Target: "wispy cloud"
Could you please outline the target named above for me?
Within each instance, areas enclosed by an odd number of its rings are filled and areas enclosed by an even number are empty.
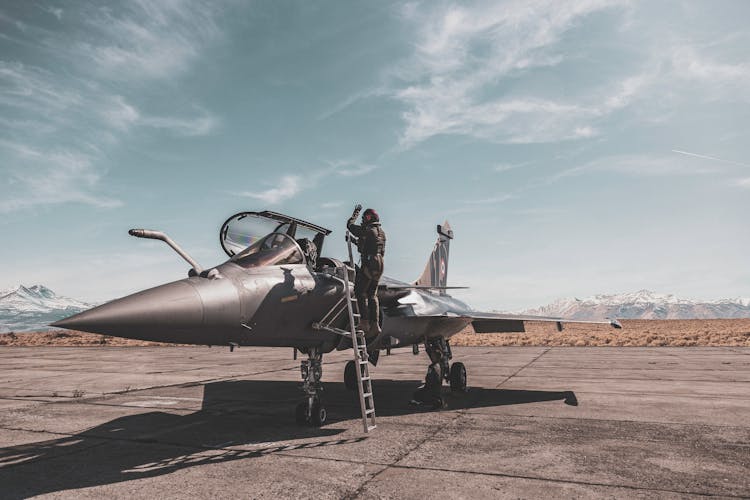
[[[354,177],[367,174],[377,169],[377,165],[348,160],[341,160],[343,161],[329,162],[330,169],[322,169],[318,175],[325,175],[332,173],[347,177]]]
[[[122,130],[127,130],[141,119],[140,112],[133,106],[128,103],[122,96],[117,95],[111,97],[106,105],[102,106],[99,111],[105,123],[115,129]]]
[[[711,156],[694,153],[678,150],[672,150],[673,153],[689,156],[697,158],[704,159],[726,163],[738,166],[750,168],[750,165],[745,164],[729,160],[727,160]]]
[[[750,81],[750,64],[746,61],[720,61],[703,53],[694,45],[683,43],[677,44],[670,48],[669,56],[671,60],[673,73],[677,76],[685,79],[696,80],[713,85],[723,86],[729,85],[745,89]]]
[[[675,157],[661,154],[638,154],[634,155],[621,155],[599,158],[574,167],[567,168],[544,179],[542,183],[551,183],[566,178],[593,172],[614,172],[625,175],[640,177],[687,176],[715,174],[723,170],[713,164],[707,163],[687,163],[679,160]]]
[[[57,75],[45,69],[28,65],[15,61],[0,60],[0,105],[11,108],[19,108],[54,116],[56,112],[60,112],[82,103],[83,99],[80,91],[74,88],[67,87],[57,82]]]
[[[106,124],[117,130],[128,130],[135,126],[147,127],[165,130],[176,135],[193,136],[207,135],[216,129],[219,122],[218,118],[204,110],[198,110],[199,115],[191,117],[157,116],[144,114],[137,108],[128,102],[124,97],[118,95],[110,97],[107,103],[100,106],[100,113]]]
[[[144,117],[140,123],[145,126],[169,131],[177,135],[181,135],[190,137],[207,135],[213,133],[218,127],[220,120],[214,115],[201,110],[200,116],[179,118],[177,117],[167,117],[151,116]]]
[[[518,197],[516,193],[504,193],[496,195],[482,198],[466,199],[461,201],[461,206],[458,206],[445,212],[446,215],[454,215],[468,213],[474,213],[486,210],[500,204]]]
[[[86,19],[92,33],[91,40],[77,42],[73,48],[77,56],[89,59],[96,63],[95,68],[106,78],[124,80],[173,77],[175,73],[185,71],[201,51],[202,47],[208,42],[219,37],[220,33],[215,17],[219,11],[213,3],[193,0],[172,0],[164,2],[153,2],[138,0],[127,5],[123,4],[116,14],[108,7],[95,8],[88,12]]]
[[[287,174],[282,176],[277,183],[278,187],[273,187],[263,191],[253,192],[247,191],[233,193],[234,195],[248,197],[260,200],[270,204],[277,204],[293,197],[305,190],[315,188],[320,181],[331,176],[351,177],[365,175],[376,169],[376,165],[351,160],[327,161],[327,165],[321,168],[311,170],[303,174]],[[339,205],[332,205],[324,208],[331,208]]]
[[[139,0],[131,3],[104,7],[88,7],[79,30],[63,29],[65,22],[56,26],[28,24],[17,28],[15,43],[45,54],[45,59],[13,60],[7,55],[0,56],[0,135],[5,138],[0,147],[6,153],[0,171],[10,181],[0,187],[0,211],[7,212],[39,205],[74,202],[101,207],[117,206],[120,202],[110,198],[103,187],[113,149],[137,136],[142,131],[160,131],[175,136],[195,137],[214,133],[222,120],[196,103],[170,108],[168,102],[159,102],[159,112],[138,102],[144,86],[155,79],[176,78],[187,71],[206,45],[221,35],[214,18],[222,10],[209,3],[196,0],[175,0],[153,3]],[[76,5],[63,9],[41,6],[42,10],[59,19],[77,18]],[[1,14],[3,21],[14,21]]]
[[[470,205],[491,205],[501,203],[515,198],[516,196],[509,194],[501,194],[503,195],[490,196],[492,197],[474,199],[466,200],[463,203]]]
[[[750,177],[746,178],[736,179],[733,184],[738,187],[750,189]]]
[[[617,111],[632,110],[643,124],[663,122],[669,114],[697,102],[749,100],[750,64],[745,51],[737,51],[737,34],[704,44],[696,33],[680,33],[680,26],[666,27],[657,19],[654,26],[643,20],[647,10],[635,2],[613,0],[562,2],[550,0],[531,1],[442,3],[412,3],[400,10],[402,20],[415,34],[413,54],[392,70],[386,93],[404,105],[400,147],[407,149],[438,135],[461,135],[491,142],[525,144],[603,138]],[[605,16],[619,26],[604,48],[594,43],[584,48],[570,43],[595,15],[600,26]],[[599,61],[605,50],[613,52],[606,60],[619,60],[623,67],[613,71]],[[549,77],[551,67],[561,67],[565,90],[560,92],[561,79]],[[583,70],[587,77],[566,76]]]
[[[121,202],[114,198],[95,193],[104,173],[94,165],[94,156],[77,151],[63,150],[40,150],[26,144],[0,140],[0,149],[13,167],[5,170],[8,188],[12,193],[0,200],[0,213],[6,213],[34,206],[72,202],[81,203],[103,208],[110,208],[120,206]]]
[[[247,191],[236,193],[237,195],[251,198],[259,200],[269,204],[278,204],[297,195],[303,188],[303,179],[297,175],[284,175],[279,181],[278,186],[262,191],[252,192],[254,191]]]
[[[506,163],[496,164],[492,169],[493,171],[498,172],[504,172],[516,169],[521,167],[527,164],[527,163],[512,164]]]
[[[369,88],[359,92],[357,92],[347,97],[329,109],[321,113],[317,116],[317,120],[323,121],[345,110],[354,104],[364,99],[386,95],[387,93],[384,89],[377,87],[373,88]]]
[[[561,3],[553,1],[486,3],[440,6],[434,9],[425,9],[412,5],[402,11],[405,21],[418,29],[418,38],[413,56],[395,71],[395,80],[404,84],[395,89],[393,95],[407,107],[403,115],[406,126],[401,138],[402,146],[407,148],[436,135],[445,134],[470,135],[495,141],[518,143],[542,142],[591,137],[598,133],[586,120],[619,107],[634,93],[638,83],[637,79],[626,85],[603,106],[582,106],[542,97],[488,97],[502,80],[533,69],[558,65],[563,61],[563,56],[554,50],[561,37],[582,18],[628,2],[603,0]]]
[[[40,9],[49,14],[53,15],[59,21],[62,19],[63,15],[63,9],[58,7],[52,6],[40,6]]]

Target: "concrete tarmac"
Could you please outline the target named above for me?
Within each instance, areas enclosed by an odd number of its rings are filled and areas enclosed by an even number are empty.
[[[323,428],[300,427],[294,423],[294,407],[301,398],[299,362],[292,359],[292,349],[225,348],[185,347],[8,348],[0,348],[0,498],[54,497],[159,498],[633,498],[750,497],[750,348],[601,348],[481,347],[453,348],[454,360],[466,363],[470,388],[466,394],[446,394],[448,409],[430,412],[407,404],[426,371],[427,356],[402,349],[382,358],[372,374],[379,428],[363,435],[356,394],[346,392],[341,379],[349,351],[324,357],[325,400],[330,420]]]

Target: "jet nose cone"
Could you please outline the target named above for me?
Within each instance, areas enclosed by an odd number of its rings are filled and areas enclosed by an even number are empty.
[[[176,332],[189,330],[201,325],[203,320],[203,306],[200,294],[190,282],[184,280],[152,288],[99,306],[54,323],[50,326],[131,338],[178,342],[181,340],[169,338]]]

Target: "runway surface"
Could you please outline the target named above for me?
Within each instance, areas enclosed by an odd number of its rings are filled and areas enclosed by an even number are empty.
[[[296,426],[293,408],[299,400],[299,362],[292,360],[292,349],[220,348],[40,348],[0,348],[0,497],[10,499],[42,495],[58,497],[238,498],[291,497],[328,498],[553,498],[750,496],[750,348],[591,348],[481,347],[453,348],[454,360],[467,364],[470,388],[467,394],[447,395],[448,409],[435,412],[412,407],[407,402],[426,371],[427,355],[413,356],[410,351],[396,351],[372,369],[379,427],[369,435],[362,434],[356,395],[346,391],[341,380],[349,351],[324,357],[325,400],[331,421],[321,429]]]

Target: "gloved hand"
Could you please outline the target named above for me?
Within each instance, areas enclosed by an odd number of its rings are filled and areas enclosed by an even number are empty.
[[[362,209],[362,205],[358,203],[359,204],[356,204],[353,212],[351,218],[352,219],[356,220],[356,219],[359,215]]]

